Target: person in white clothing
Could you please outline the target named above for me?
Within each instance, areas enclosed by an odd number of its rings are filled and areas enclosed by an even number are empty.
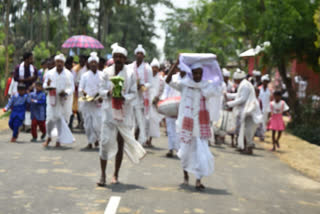
[[[49,143],[51,142],[52,132],[55,127],[58,131],[58,136],[56,144],[56,147],[60,147],[60,144],[63,143],[67,144],[72,143],[74,139],[70,130],[67,124],[70,117],[72,113],[72,96],[74,89],[73,77],[70,71],[64,67],[65,59],[64,54],[59,54],[55,58],[56,67],[46,73],[45,78],[43,85],[45,89],[49,90],[49,95],[47,98],[46,122],[47,132],[48,137],[46,141],[43,145],[44,147],[48,147]]]
[[[265,75],[263,75],[261,79],[262,81],[262,85],[260,89],[259,96],[260,101],[261,99],[262,104],[263,122],[263,131],[266,132],[267,128],[266,128],[268,120],[268,116],[270,111],[270,102],[272,93],[268,87],[268,85],[270,81],[269,75],[267,74]],[[264,136],[260,139],[263,141],[264,140]]]
[[[127,54],[127,50],[122,47],[118,46],[114,48],[112,53],[115,64],[107,68],[103,71],[99,94],[103,97],[102,120],[101,138],[99,153],[100,157],[101,175],[100,181],[96,184],[99,186],[105,186],[106,182],[106,174],[107,160],[109,160],[116,156],[115,167],[112,182],[114,184],[118,183],[119,172],[123,157],[123,152],[125,152],[129,159],[134,163],[138,163],[147,154],[140,143],[136,141],[132,131],[134,124],[134,118],[133,111],[134,99],[137,95],[137,82],[136,77],[133,71],[129,66],[125,65]]]
[[[253,85],[246,79],[246,72],[239,70],[234,73],[233,78],[236,84],[240,84],[238,88],[237,93],[226,93],[226,99],[234,99],[226,103],[227,107],[231,108],[235,108],[236,120],[236,132],[238,135],[238,145],[239,151],[248,154],[253,154],[253,149],[254,145],[253,140],[254,135],[258,126],[263,120],[261,111],[258,102],[256,98],[255,91]]]
[[[149,119],[146,120],[147,129],[147,136],[148,140],[147,141],[146,146],[151,147],[153,147],[152,142],[152,138],[156,138],[160,137],[160,123],[163,118],[164,117],[160,114],[158,112],[156,104],[158,103],[160,95],[162,94],[164,87],[164,81],[159,72],[160,66],[159,62],[155,57],[151,63],[151,65],[153,74],[152,77],[151,82],[150,82],[152,86],[149,91],[150,93],[150,100],[152,103],[150,107]]]
[[[145,145],[147,141],[146,128],[146,120],[148,120],[150,115],[151,102],[150,97],[150,92],[152,76],[152,70],[149,64],[146,62],[144,60],[146,52],[142,45],[140,43],[134,52],[136,57],[136,61],[134,61],[131,65],[137,78],[138,95],[135,100],[134,108],[134,112],[136,125],[136,137],[141,144]]]
[[[228,108],[225,108],[225,103],[229,100],[226,100],[224,96],[221,96],[222,101],[221,102],[222,106],[221,107],[221,112],[219,121],[216,123],[215,130],[215,143],[217,144],[224,143],[225,141],[225,135],[230,133],[231,137],[231,146],[234,147],[234,137],[233,132],[235,128],[234,123],[234,118],[233,114],[232,109]],[[225,93],[231,93],[233,90],[233,84],[229,79],[231,74],[229,73],[231,72],[224,68],[223,67],[222,72],[224,80],[222,84],[222,92]]]
[[[79,91],[80,95],[84,98],[81,106],[81,112],[83,116],[85,132],[88,139],[88,144],[84,149],[92,149],[94,143],[97,148],[99,145],[100,133],[102,121],[101,116],[101,111],[102,99],[99,95],[99,87],[101,80],[102,72],[98,70],[99,57],[94,51],[88,59],[90,70],[83,74],[80,81],[79,87]]]
[[[180,158],[184,172],[184,184],[188,186],[189,178],[188,172],[196,175],[196,183],[195,185],[196,189],[200,191],[206,188],[201,182],[202,176],[208,176],[214,172],[214,158],[209,149],[208,142],[212,134],[210,124],[210,116],[208,102],[209,98],[213,96],[217,90],[214,85],[207,80],[203,80],[203,65],[196,63],[190,66],[191,73],[187,74],[185,79],[173,81],[172,78],[174,69],[171,69],[165,81],[172,87],[181,92],[181,100],[179,108],[179,112],[177,122],[177,132],[179,136],[180,144],[180,148],[178,152],[178,157]],[[176,62],[175,66],[178,66],[179,61]]]
[[[166,123],[166,127],[168,138],[168,147],[169,151],[165,156],[170,158],[174,157],[174,151],[178,151],[180,147],[180,145],[178,137],[176,131],[176,122],[177,118],[173,117],[166,117],[165,119]],[[164,90],[163,93],[160,98],[162,100],[169,99],[167,98],[180,97],[181,93],[177,90],[173,88],[168,84],[165,84]],[[186,76],[186,72],[180,71],[175,64],[171,69],[173,69],[172,73],[173,71],[172,81],[177,81],[182,79]]]
[[[254,87],[258,87],[261,86],[262,82],[261,81],[261,71],[255,70],[253,72],[253,78],[254,76],[253,81],[254,81],[253,83]]]

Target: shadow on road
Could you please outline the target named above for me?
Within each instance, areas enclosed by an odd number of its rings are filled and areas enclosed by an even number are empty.
[[[107,187],[113,191],[111,192],[124,193],[131,190],[140,190],[145,189],[145,187],[136,185],[134,184],[127,184],[120,183],[116,184],[113,184]]]
[[[230,195],[232,194],[227,191],[228,190],[222,189],[217,189],[209,187],[206,187],[204,190],[200,191],[196,190],[195,187],[196,186],[188,185],[181,184],[180,187],[180,189],[188,192],[198,192],[203,194],[216,195]]]

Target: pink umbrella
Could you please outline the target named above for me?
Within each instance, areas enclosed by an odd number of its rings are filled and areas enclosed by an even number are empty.
[[[100,42],[92,37],[84,35],[75,35],[68,39],[63,43],[62,48],[79,48],[96,49],[103,49],[104,47]]]

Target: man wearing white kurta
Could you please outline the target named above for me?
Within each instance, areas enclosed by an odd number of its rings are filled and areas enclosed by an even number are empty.
[[[54,128],[56,127],[58,131],[58,136],[56,146],[59,147],[61,143],[72,143],[74,139],[70,130],[67,124],[71,114],[72,114],[72,103],[73,99],[72,95],[74,90],[73,77],[70,71],[64,67],[65,58],[63,54],[55,56],[56,67],[46,73],[43,88],[50,90],[47,99],[46,121],[47,133],[48,138],[47,139],[43,146],[47,147],[51,140],[51,135]]]
[[[147,146],[153,147],[152,146],[152,138],[156,138],[160,137],[160,123],[163,118],[163,116],[162,115],[158,113],[156,105],[159,100],[159,98],[163,91],[164,87],[164,81],[159,73],[160,65],[159,61],[158,61],[155,57],[151,63],[151,64],[153,75],[152,74],[151,84],[152,86],[149,91],[150,93],[150,98],[151,104],[150,108],[149,119],[146,120],[147,129]]]
[[[82,104],[81,111],[83,116],[85,132],[88,139],[88,144],[86,149],[91,149],[94,143],[97,148],[99,144],[100,132],[102,123],[101,112],[102,98],[98,99],[99,93],[99,88],[101,81],[102,72],[98,70],[99,58],[94,51],[89,58],[88,61],[90,68],[90,70],[82,75],[79,86],[79,93],[85,98],[96,98],[93,100],[84,100]]]
[[[192,173],[196,175],[196,189],[201,190],[205,188],[200,181],[203,176],[208,176],[213,173],[214,167],[214,159],[208,147],[208,141],[212,134],[210,124],[210,110],[208,107],[208,101],[210,97],[214,96],[217,89],[213,84],[208,81],[202,79],[203,72],[201,64],[196,63],[196,64],[191,65],[192,73],[192,77],[187,76],[181,80],[176,81],[172,81],[173,72],[171,69],[165,81],[170,84],[170,86],[181,92],[181,100],[179,108],[179,113],[177,121],[177,131],[179,135],[180,143],[180,148],[178,152],[178,156],[181,160],[184,173],[184,183],[187,184],[189,179],[188,173]],[[178,62],[174,65],[177,66]]]
[[[272,93],[271,92],[268,87],[268,85],[270,81],[269,75],[267,74],[263,76],[262,75],[261,81],[262,79],[262,85],[260,89],[259,98],[261,100],[262,104],[263,122],[263,128],[264,132],[266,132],[266,128],[267,124],[269,118],[268,117],[270,110],[270,102]]]
[[[134,99],[137,95],[137,84],[135,75],[132,69],[125,64],[127,54],[127,50],[122,47],[118,46],[113,49],[113,57],[115,64],[105,69],[102,75],[102,81],[100,85],[100,95],[104,98],[102,113],[103,111],[103,118],[101,134],[100,151],[101,178],[97,185],[100,186],[105,186],[106,182],[106,172],[107,160],[109,160],[116,156],[115,167],[112,183],[118,183],[118,175],[121,165],[124,151],[126,154],[133,163],[138,163],[145,156],[146,152],[143,148],[140,143],[136,141],[132,129],[134,125],[133,104]],[[123,79],[124,81],[121,87],[121,97],[114,97],[113,92],[115,85],[109,80],[113,77],[118,77]]]
[[[135,100],[134,108],[134,112],[137,131],[136,133],[138,136],[138,140],[141,144],[145,144],[147,140],[146,129],[146,120],[148,120],[150,115],[151,100],[150,99],[150,92],[152,76],[152,70],[149,64],[143,61],[146,53],[146,52],[140,43],[136,49],[135,48],[136,61],[129,65],[132,67],[138,83],[138,95]]]
[[[233,78],[236,84],[240,84],[239,85],[237,93],[226,93],[227,98],[235,100],[227,102],[227,107],[234,108],[236,116],[237,129],[238,137],[238,146],[240,151],[248,154],[252,154],[252,150],[254,146],[253,139],[254,135],[259,124],[262,123],[263,119],[259,104],[256,98],[255,91],[253,85],[249,81],[245,79],[247,74],[243,71],[239,70],[234,73]]]

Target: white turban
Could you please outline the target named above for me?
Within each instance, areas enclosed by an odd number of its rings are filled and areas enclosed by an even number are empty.
[[[234,71],[233,78],[233,79],[238,80],[246,78],[246,73],[243,71],[239,69],[237,69],[235,73]]]
[[[111,45],[112,51],[112,55],[114,55],[116,53],[122,54],[127,57],[127,50],[124,48],[118,45],[118,43],[113,43],[115,44]]]
[[[156,67],[160,68],[160,64],[157,58],[154,58],[151,63],[151,67]]]
[[[98,63],[99,63],[99,57],[98,57],[96,52],[92,52],[91,51],[90,56],[88,60],[88,63],[92,63],[90,62],[95,61]]]
[[[254,70],[253,73],[254,76],[261,76],[261,72],[256,70]]]
[[[134,53],[135,55],[140,52],[143,53],[144,56],[146,53],[145,49],[143,48],[142,44],[139,44],[135,50]]]
[[[267,74],[266,74],[262,76],[261,81],[270,81],[269,75]]]
[[[228,69],[223,68],[222,70],[223,72],[223,76],[226,77],[230,77],[230,71],[226,70]]]
[[[66,61],[66,59],[64,55],[65,54],[58,54],[60,55],[56,55],[54,59],[55,61],[60,60],[64,62]]]
[[[202,68],[204,66],[200,63],[195,63],[191,65],[191,70],[193,70],[198,68]]]

